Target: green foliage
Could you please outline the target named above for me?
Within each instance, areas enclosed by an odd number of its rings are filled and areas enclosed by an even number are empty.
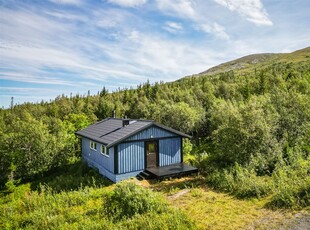
[[[53,138],[49,135],[48,131],[43,123],[34,119],[30,118],[29,120],[24,121],[17,119],[12,122],[11,125],[3,136],[2,141],[2,151],[7,155],[11,157],[11,163],[16,166],[15,176],[18,178],[25,177],[30,177],[47,170],[50,166],[52,162],[55,152],[52,151],[53,147]]]
[[[40,191],[42,185],[49,187],[53,192],[57,193],[63,191],[71,191],[78,190],[81,188],[87,187],[99,188],[104,187],[111,184],[111,181],[103,177],[98,172],[91,168],[84,162],[78,161],[76,163],[57,168],[56,168],[48,173],[46,173],[46,176],[35,181],[31,183],[31,188]]]
[[[253,96],[247,103],[241,102],[240,103],[221,100],[218,100],[211,110],[211,122],[217,127],[212,134],[212,139],[215,146],[215,151],[218,161],[222,161],[225,165],[234,164],[235,161],[242,165],[249,163],[253,156],[255,156],[261,153],[266,157],[270,159],[268,163],[272,164],[274,158],[277,158],[281,151],[274,134],[275,132],[275,125],[278,120],[278,116],[274,108],[270,105],[270,101],[269,97]],[[267,171],[269,167],[265,166]]]
[[[275,171],[273,175],[273,179],[275,184],[275,194],[270,202],[270,206],[274,207],[285,208],[298,208],[305,207],[310,205],[310,154],[306,158],[299,149],[294,149],[289,153],[287,158],[283,161],[279,162]]]
[[[108,216],[116,220],[120,220],[123,218],[132,218],[134,215],[147,213],[148,212],[161,213],[165,211],[166,205],[162,198],[159,195],[132,183],[122,182],[124,183],[117,184],[116,188],[105,198],[104,207],[104,213]]]
[[[187,103],[183,102],[178,102],[180,103],[171,104],[167,104],[163,106],[161,112],[160,111],[161,116],[161,120],[167,125],[171,127],[179,130],[188,133],[197,129],[203,120],[205,115],[203,109],[198,107],[194,108],[190,107]]]
[[[162,196],[145,188],[143,188],[133,183],[127,182],[123,182],[116,185],[115,189],[112,192],[105,194],[103,204],[104,216],[108,216],[110,220],[114,222],[121,229],[196,229],[195,224],[183,213],[179,210],[171,207],[163,198]]]
[[[209,156],[204,157],[197,155],[193,161],[193,163],[197,166],[201,165],[202,172],[206,174],[206,181],[209,186],[219,191],[228,192],[239,198],[250,198],[254,197],[259,198],[266,196],[271,195],[271,200],[268,206],[275,208],[290,208],[297,209],[309,206],[310,196],[310,156],[309,152],[300,150],[299,148],[289,148],[285,156],[278,161],[274,170],[271,176],[258,176],[258,173],[256,169],[257,163],[253,162],[245,167],[235,163],[235,165],[227,168],[219,168],[214,162],[210,161]]]
[[[74,190],[67,191],[65,188],[58,191],[54,189],[52,184],[39,185],[38,190],[30,190],[34,188],[28,183],[16,187],[13,193],[8,194],[4,193],[0,193],[1,198],[0,201],[0,217],[1,229],[197,229],[195,225],[184,213],[177,209],[173,208],[158,194],[146,189],[133,184],[122,184],[110,191],[115,186],[82,186]],[[126,210],[131,214],[123,218],[117,213],[105,212],[107,204],[116,204],[117,202],[110,199],[111,194],[120,191],[120,187],[122,187],[131,194],[132,202],[126,199],[125,205],[122,203],[118,203],[122,209],[126,206]],[[82,181],[81,175],[77,176],[72,180]],[[85,172],[86,175],[92,176],[92,172]],[[93,184],[100,184],[95,178]],[[53,174],[50,178],[52,181]],[[113,209],[109,208],[110,212]]]
[[[184,139],[183,142],[183,151],[184,155],[187,155],[191,153],[193,146],[190,140],[188,139]]]
[[[84,188],[77,191],[55,193],[48,187],[42,187],[40,193],[28,191],[18,199],[14,198],[6,203],[0,204],[1,208],[4,212],[0,214],[0,218],[3,224],[3,229],[52,229],[75,228],[82,227],[88,223],[87,227],[99,229],[108,228],[113,225],[106,219],[100,217],[99,206],[92,201],[98,201],[104,192],[104,190],[100,189]]]
[[[63,122],[60,118],[50,117],[43,115],[38,119],[33,116],[26,110],[17,110],[2,114],[5,125],[0,128],[0,165],[2,172],[0,176],[0,187],[7,182],[12,174],[17,179],[27,179],[36,177],[54,168],[75,162],[80,156],[80,143],[74,132],[87,126],[90,122],[89,118],[83,114],[68,114]],[[14,170],[11,168],[14,164]]]
[[[254,197],[259,198],[265,196],[269,194],[271,190],[271,186],[268,178],[262,177],[257,176],[254,170],[250,170],[246,168],[242,167],[236,163],[236,165],[228,169],[220,170],[215,170],[207,176],[207,183],[214,188],[221,191],[233,193],[237,198],[249,198]]]

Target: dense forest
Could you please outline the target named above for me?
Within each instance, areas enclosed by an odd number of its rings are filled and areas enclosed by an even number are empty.
[[[246,198],[271,196],[269,207],[288,208],[302,208],[310,205],[310,51],[308,47],[298,56],[287,59],[275,58],[263,64],[257,63],[245,69],[235,69],[212,74],[208,73],[186,77],[174,82],[166,83],[160,82],[152,84],[148,82],[129,89],[120,89],[114,92],[109,92],[104,88],[95,95],[58,96],[53,102],[27,103],[0,110],[0,179],[2,189],[9,191],[22,182],[41,178],[68,165],[74,164],[80,160],[80,143],[74,132],[94,122],[111,116],[115,109],[117,117],[151,119],[189,134],[194,138],[184,143],[185,160],[199,168],[205,184],[218,191],[228,192],[239,198]]]

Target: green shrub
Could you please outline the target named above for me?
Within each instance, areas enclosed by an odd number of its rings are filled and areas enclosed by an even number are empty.
[[[235,177],[234,176],[236,187],[235,185],[234,191],[235,195],[239,198],[246,198],[255,197],[259,198],[264,196],[268,194],[271,190],[267,177],[261,177],[257,176],[254,170],[250,170],[246,168],[239,166],[241,165],[236,164],[233,170]]]
[[[305,207],[310,205],[310,156],[306,159],[301,152],[296,150],[288,154],[286,161],[280,162],[277,167],[273,175],[273,179],[275,186],[275,194],[272,199],[269,205],[272,207],[281,208],[293,208],[293,209]]]
[[[219,169],[215,170],[207,176],[207,183],[212,187],[217,190],[226,192],[230,192],[239,198],[248,198],[255,197],[259,198],[264,196],[270,193],[271,189],[270,182],[264,177],[258,177],[254,171],[243,167],[236,163],[235,166],[228,169],[224,169],[220,170]]]
[[[209,186],[216,190],[218,190],[224,192],[231,192],[233,189],[233,179],[232,174],[230,174],[227,170],[223,169],[222,170],[218,169],[215,169],[206,176],[206,181]]]
[[[200,171],[204,173],[209,171],[210,166],[209,157],[207,153],[205,151],[201,153],[197,153],[193,155],[187,155],[184,160],[188,163],[198,168],[199,170]]]
[[[177,209],[170,207],[160,195],[156,193],[132,183],[124,182],[116,185],[116,188],[105,196],[104,201],[103,215],[115,223],[115,229],[159,229],[157,230],[166,229],[196,229],[194,222],[189,219],[184,213]]]
[[[132,183],[124,182],[117,185],[115,189],[105,197],[104,206],[104,213],[111,218],[116,220],[120,220],[123,218],[130,218],[137,214],[143,214],[149,212],[161,213],[161,212],[165,211],[167,205],[163,199],[157,194],[139,186]]]

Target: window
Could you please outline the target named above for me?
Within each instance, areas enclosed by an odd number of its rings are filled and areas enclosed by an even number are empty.
[[[109,154],[106,148],[106,146],[102,145],[101,146],[101,154],[108,156],[109,156]]]
[[[97,143],[92,141],[90,141],[90,148],[96,151],[97,149]]]
[[[148,150],[151,154],[152,153],[156,152],[155,143],[149,143],[148,146]]]

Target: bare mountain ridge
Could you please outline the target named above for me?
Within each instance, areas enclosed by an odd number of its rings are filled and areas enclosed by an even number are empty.
[[[266,66],[274,63],[281,62],[299,62],[307,60],[310,60],[310,47],[306,47],[306,48],[289,53],[270,53],[252,54],[221,64],[213,67],[196,75],[211,75],[229,71],[234,70],[246,70],[258,67]]]

